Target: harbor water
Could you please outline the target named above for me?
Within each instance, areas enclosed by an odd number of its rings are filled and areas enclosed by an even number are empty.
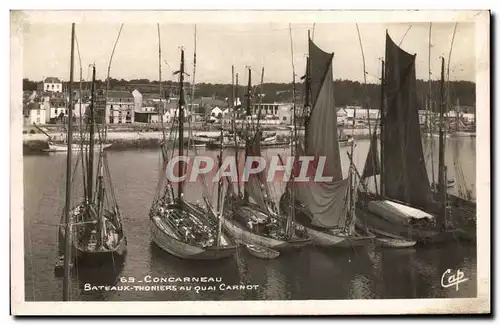
[[[475,245],[454,243],[437,246],[396,249],[369,247],[361,249],[322,249],[311,246],[298,251],[285,254],[274,260],[259,260],[242,249],[232,258],[216,261],[194,261],[182,260],[166,253],[150,241],[148,210],[157,191],[157,181],[161,166],[160,150],[134,150],[110,151],[107,155],[115,194],[123,216],[128,245],[128,253],[123,265],[111,265],[105,268],[93,269],[75,268],[70,281],[71,301],[156,301],[179,300],[262,300],[418,298],[475,297],[477,289]],[[63,209],[65,195],[66,153],[24,155],[24,197],[25,301],[61,301],[63,278],[53,273],[57,251],[57,228]],[[446,161],[449,179],[459,180],[458,165],[467,185],[475,198],[476,149],[475,138],[447,138]],[[463,272],[468,281],[461,283],[459,288],[442,286],[442,274],[449,269]],[[362,170],[370,141],[357,139],[353,157],[358,169]],[[437,139],[423,139],[429,174],[433,160],[437,171]],[[185,184],[185,199],[195,202],[200,199],[203,191],[201,182]],[[73,183],[73,204],[81,199],[82,175],[77,165]],[[267,156],[286,155],[286,148],[264,150]],[[342,148],[341,153],[344,174],[349,164],[346,148]],[[216,157],[219,151],[198,150],[198,154]],[[215,197],[214,184],[207,178],[208,192]],[[275,195],[279,196],[285,184],[274,184]],[[450,192],[457,194],[457,185]],[[73,163],[77,163],[76,154]],[[186,286],[182,291],[179,286]]]

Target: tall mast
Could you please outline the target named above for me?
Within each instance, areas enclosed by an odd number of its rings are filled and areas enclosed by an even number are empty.
[[[311,92],[310,67],[310,59],[311,58],[307,57],[306,62],[306,75],[304,76],[305,80],[305,95],[304,102],[303,117],[305,117],[304,126],[304,136],[306,140],[307,138],[307,125],[309,117],[311,103],[309,102],[311,101],[310,96]],[[308,29],[308,42],[310,39],[310,32]],[[304,142],[307,143],[307,141]]]
[[[259,106],[257,120],[257,129],[259,129],[261,115],[263,100],[263,88],[264,70],[264,65],[262,68],[261,74],[260,85],[259,98],[260,96],[259,102]]]
[[[165,131],[164,122],[165,107],[163,103],[163,99],[162,76],[162,71],[161,66],[162,62],[161,45],[161,41],[160,26],[158,22],[157,24],[158,46],[158,65],[159,87],[159,95],[160,103],[159,108],[161,128],[162,129],[163,143],[165,145],[166,137]],[[162,145],[161,151],[162,149],[162,153],[165,163],[167,160],[167,155],[165,151],[166,146],[163,146]]]
[[[179,75],[180,92],[179,105],[179,148],[179,157],[183,157],[184,145],[184,139],[183,135],[184,131],[184,107],[185,103],[184,96],[184,85],[183,87],[184,79],[184,49],[181,49],[181,61]],[[181,180],[178,184],[178,197],[182,199],[183,189],[183,183]],[[179,177],[182,177],[184,170],[184,165],[182,159],[179,162]]]
[[[431,170],[432,184],[435,184],[434,158],[434,141],[433,137],[434,127],[434,120],[435,115],[432,107],[433,101],[432,90],[431,67],[431,51],[432,43],[431,45],[432,27],[432,23],[430,23],[429,30],[428,58],[428,79],[429,97],[426,117],[426,121],[428,129],[427,133],[429,133],[431,137],[430,142],[431,140],[430,156],[431,154]],[[430,112],[431,118],[428,117]]]
[[[362,43],[362,41],[358,24],[356,24],[357,32],[361,51],[363,66],[364,85],[363,94],[363,105],[366,105],[366,110],[368,126],[370,141],[372,138],[372,133],[370,119],[370,109],[367,100],[366,96],[367,90],[367,84],[366,75],[367,75],[365,58]],[[376,155],[372,155],[372,165],[374,171],[375,169],[375,162],[377,158]],[[378,189],[376,175],[374,179],[375,188],[378,196]],[[354,145],[351,145],[351,157],[353,157],[353,151]],[[354,161],[350,160],[351,167]],[[379,146],[375,141],[374,146]],[[376,135],[376,126],[374,129]]]
[[[93,163],[94,157],[94,116],[95,94],[95,82],[96,72],[95,65],[93,65],[92,72],[91,96],[91,100],[89,112],[89,152],[88,173],[87,181],[88,197],[89,203],[93,202],[93,177],[94,161]]]
[[[75,23],[72,23],[71,40],[70,76],[69,87],[68,125],[67,142],[68,149],[67,154],[66,177],[66,197],[64,217],[65,231],[64,273],[63,286],[63,301],[69,301],[69,286],[70,270],[71,248],[71,234],[70,215],[71,193],[72,148],[72,129],[73,125],[72,121],[73,111],[73,95],[74,61],[74,50],[75,28]]]
[[[385,166],[384,161],[385,157],[384,150],[384,145],[385,137],[384,139],[385,131],[385,73],[385,63],[383,59],[381,62],[381,84],[380,107],[380,141],[381,145],[380,156],[381,156],[380,163],[381,164],[380,169],[380,190],[381,196],[385,197],[385,183],[384,179],[385,169],[384,171]]]
[[[240,179],[238,159],[239,151],[239,147],[238,143],[237,138],[236,128],[234,120],[233,121],[233,132],[235,144],[235,162],[237,170],[237,176],[238,184],[237,182],[238,192],[238,196],[241,197],[241,188]],[[235,98],[233,102],[234,104],[234,110],[233,108],[234,115],[233,119],[235,119],[236,117],[236,103],[239,99],[239,76],[237,72],[236,75],[236,85],[235,89],[233,86],[233,94],[235,94]],[[234,65],[233,67],[233,76],[234,74]]]
[[[291,52],[292,74],[292,84],[293,108],[292,106],[293,112],[292,118],[293,120],[293,125],[291,147],[291,157],[294,158],[296,153],[295,146],[297,146],[297,136],[296,113],[296,77],[294,61],[293,42],[291,24],[289,25],[290,37]],[[287,220],[287,225],[286,229],[287,237],[290,238],[293,236],[293,222],[295,219],[295,187],[293,186],[294,182],[294,173],[290,175],[291,179],[290,180],[292,184],[290,194],[290,209]]]
[[[247,119],[249,115],[251,118],[251,68],[248,68],[248,81],[247,90],[246,111],[246,119]],[[250,136],[250,127],[247,127],[247,130],[245,130],[245,144],[246,142],[245,149],[245,161],[246,161],[248,154],[249,147],[250,141],[249,142]],[[244,200],[248,202],[249,196],[249,192],[248,194],[247,186],[245,186],[244,189]]]
[[[441,70],[440,93],[440,105],[439,132],[439,156],[438,183],[439,189],[438,193],[440,200],[442,217],[440,218],[441,226],[445,225],[445,220],[443,220],[445,216],[446,209],[445,198],[445,193],[446,189],[445,184],[445,177],[444,154],[444,138],[443,121],[445,105],[444,88],[444,58],[441,58]]]
[[[195,80],[196,68],[196,54],[197,28],[196,23],[194,26],[194,45],[193,64],[193,68],[192,87],[191,94],[190,99],[191,97],[190,119],[193,112],[193,105],[195,90],[195,86],[196,78]]]

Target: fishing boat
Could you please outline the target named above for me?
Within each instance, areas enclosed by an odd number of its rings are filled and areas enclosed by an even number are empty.
[[[224,203],[226,214],[224,220],[224,229],[233,237],[248,245],[260,246],[266,248],[261,250],[267,252],[274,250],[278,253],[302,248],[312,243],[304,227],[294,225],[289,216],[283,214],[276,209],[277,205],[272,200],[271,192],[265,177],[265,170],[255,174],[251,174],[245,183],[243,196],[242,197],[239,181],[237,193],[229,179],[227,193]],[[252,125],[246,124],[246,130],[240,134],[245,144],[245,159],[251,156],[261,156],[260,148],[262,133],[260,129],[252,131]],[[250,117],[251,97],[251,69],[247,69],[249,73],[246,114]],[[269,255],[276,257],[280,254],[273,253]],[[236,147],[238,137],[234,137]],[[239,155],[237,149],[234,157]],[[234,136],[238,132],[233,132]]]
[[[439,185],[439,191],[433,192],[427,173],[422,146],[416,101],[415,55],[411,55],[395,44],[387,32],[386,37],[386,62],[382,62],[383,77],[381,90],[382,106],[380,137],[381,154],[379,159],[377,133],[373,134],[362,177],[363,181],[370,177],[374,177],[376,193],[371,192],[367,186],[361,187],[358,205],[359,224],[373,232],[389,238],[393,236],[401,237],[423,243],[446,241],[458,236],[463,237],[463,231],[449,227],[445,220],[450,213],[459,214],[464,209],[458,207],[459,203],[450,203],[457,198],[449,197],[446,193],[446,168],[444,164],[444,136],[443,123],[440,123]],[[379,174],[380,193],[376,182]],[[441,105],[440,116],[442,121],[443,105]],[[398,89],[399,91],[385,91],[385,89]]]
[[[75,258],[80,265],[89,265],[93,267],[98,267],[102,265],[117,263],[124,260],[127,249],[127,241],[123,227],[121,213],[114,194],[113,187],[105,153],[100,149],[98,153],[97,174],[94,180],[94,135],[95,121],[94,117],[95,85],[95,66],[93,66],[91,97],[88,120],[89,130],[89,148],[90,154],[84,158],[86,162],[84,172],[84,199],[74,207],[69,207],[70,201],[66,201],[66,210],[61,219],[58,233],[59,249],[59,255],[56,261],[56,269],[61,268],[61,260],[65,261],[67,256],[70,255],[70,264]],[[69,116],[72,116],[73,107],[72,88],[72,79],[73,75],[71,72],[70,83],[70,95]],[[68,127],[68,147],[72,148],[72,122],[69,118]],[[68,168],[71,169],[71,156],[68,151]],[[70,179],[66,186],[71,187]],[[72,40],[74,43],[74,28]],[[79,148],[83,152],[83,145]],[[71,170],[67,178],[71,177]]]
[[[311,107],[305,127],[305,135],[303,141],[296,141],[296,156],[308,155],[315,158],[314,164],[309,164],[307,176],[312,179],[316,175],[319,157],[326,157],[326,161],[323,176],[331,177],[331,181],[319,182],[315,181],[287,183],[286,189],[280,201],[281,210],[286,210],[290,205],[295,207],[295,221],[306,228],[315,245],[323,247],[362,247],[373,244],[374,235],[362,233],[355,227],[356,177],[350,165],[347,178],[343,178],[337,130],[337,114],[334,108],[333,78],[332,66],[334,54],[325,52],[316,45],[309,36],[309,55],[307,62],[305,81],[306,86],[305,107],[309,107],[309,96],[311,96]],[[297,175],[302,166],[299,161],[293,173]]]
[[[221,231],[217,221],[222,219],[222,215],[216,215],[212,209],[209,201],[204,194],[205,207],[187,202],[183,195],[183,182],[178,182],[178,190],[175,194],[171,181],[165,171],[168,161],[169,154],[165,145],[161,145],[163,168],[161,169],[156,194],[149,212],[151,240],[159,247],[170,254],[183,259],[197,259],[210,260],[226,258],[235,255],[238,246],[233,239]],[[179,98],[179,118],[177,119],[178,151],[179,156],[184,156],[184,107],[185,103],[184,94],[184,50],[181,50],[181,59],[180,70],[178,70],[180,91]],[[160,93],[161,91],[161,46],[159,41]],[[184,165],[182,160],[179,164],[179,175],[184,175]],[[158,24],[158,37],[160,41],[160,30]],[[164,133],[164,139],[163,143],[167,143]]]
[[[338,142],[340,147],[348,147],[353,145],[354,143],[354,137],[351,135],[345,134],[345,133],[342,127],[338,126],[339,131]]]
[[[343,137],[339,138],[339,146],[344,147],[349,147],[353,145],[354,143],[354,138],[350,135],[346,135]]]
[[[67,144],[63,144],[63,143],[59,144],[51,142],[48,142],[48,148],[44,149],[43,150],[43,151],[48,152],[67,152],[68,148]],[[80,151],[82,146],[79,144],[72,144],[71,149],[74,152],[78,152]],[[103,144],[102,146],[102,150],[109,148],[113,144],[109,143],[107,144]],[[93,150],[97,151],[101,149],[100,144],[96,146],[95,145]],[[89,147],[87,143],[84,147]]]

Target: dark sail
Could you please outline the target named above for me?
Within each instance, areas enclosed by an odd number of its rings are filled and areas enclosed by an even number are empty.
[[[321,156],[326,156],[325,175],[333,177],[333,181],[338,181],[342,180],[342,173],[338,141],[337,120],[337,114],[335,106],[333,77],[332,68],[333,54],[326,53],[309,40],[310,80],[311,80],[312,104],[312,108],[307,125],[307,136],[305,146],[306,154],[318,158]]]
[[[309,165],[308,174],[310,181],[305,183],[299,182],[294,183],[296,199],[304,205],[308,212],[312,225],[323,228],[341,228],[346,226],[348,205],[346,200],[349,187],[350,178],[343,180],[338,141],[337,122],[337,116],[334,99],[332,66],[333,54],[325,53],[309,39],[309,53],[312,102],[312,108],[306,128],[305,148],[297,148],[297,155],[315,156],[315,164],[321,156],[326,157],[323,175],[332,177],[332,182],[318,182],[313,179],[316,172],[316,164]]]
[[[375,131],[371,139],[370,148],[366,160],[362,176],[363,179],[380,174],[380,160],[378,146],[378,136]]]
[[[249,197],[254,200],[257,205],[264,207],[269,203],[269,198],[268,196],[266,175],[265,170],[256,174],[250,174],[247,181],[245,185],[246,186]],[[257,131],[255,135],[253,141],[252,140],[248,149],[248,157],[252,156],[257,157],[262,157],[261,150],[260,142],[261,138],[261,131]],[[256,165],[251,167],[257,167]]]
[[[384,128],[383,140],[384,146],[383,164],[384,168],[383,181],[386,196],[390,198],[410,204],[411,206],[425,208],[428,204],[431,192],[428,176],[426,169],[422,145],[418,114],[416,86],[415,63],[416,55],[409,54],[396,45],[387,33],[386,41],[385,105],[383,118]]]

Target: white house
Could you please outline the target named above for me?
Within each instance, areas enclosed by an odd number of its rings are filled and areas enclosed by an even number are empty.
[[[135,98],[130,92],[126,91],[108,91],[108,99],[106,105],[106,119],[108,124],[113,124],[132,123],[134,122],[135,102]]]
[[[462,115],[462,119],[468,123],[471,123],[475,122],[475,117],[473,113],[463,113]]]
[[[210,116],[214,118],[219,118],[223,116],[223,110],[217,106],[215,107],[211,110]]]
[[[39,124],[44,124],[46,120],[46,118],[45,114],[46,112],[42,105],[41,104],[32,102],[27,105],[27,108],[25,114],[25,124],[33,125],[32,124],[34,123]]]
[[[41,91],[56,92],[62,92],[62,88],[63,84],[61,80],[55,77],[47,77],[41,84]]]
[[[276,115],[278,116],[278,120],[283,124],[291,124],[293,121],[293,114],[291,105],[283,104],[284,105],[279,105],[277,114]]]

